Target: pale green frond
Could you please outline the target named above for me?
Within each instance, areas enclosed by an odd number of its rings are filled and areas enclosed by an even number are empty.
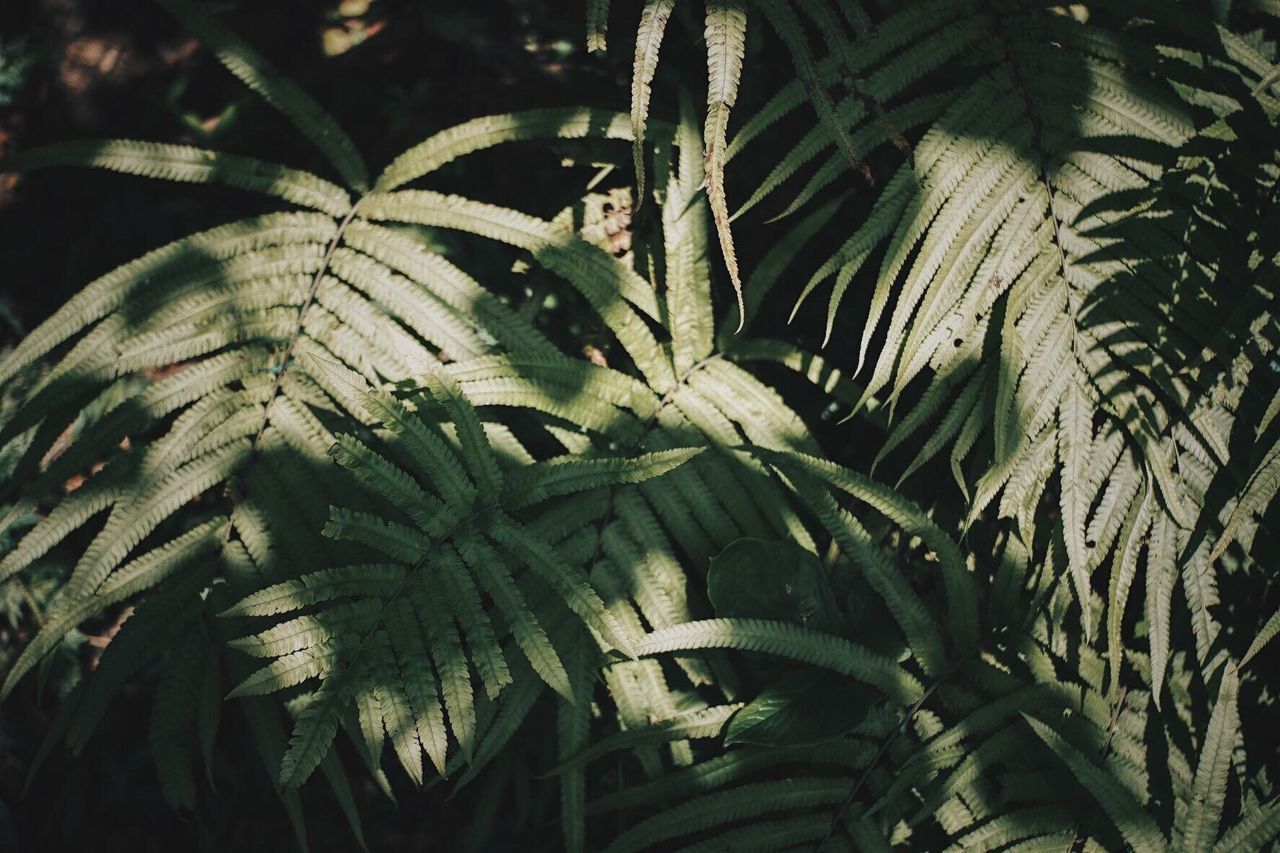
[[[923,690],[917,680],[890,660],[842,638],[790,623],[756,619],[719,618],[676,625],[654,631],[639,639],[634,646],[637,655],[644,657],[681,651],[696,651],[712,649],[730,649],[778,656],[832,670],[876,687],[896,701],[908,703]]]
[[[263,193],[340,218],[350,210],[350,200],[346,192],[339,187],[309,173],[284,167],[274,163],[194,147],[129,140],[85,141],[59,143],[26,151],[0,163],[4,171],[24,171],[59,166],[97,168],[164,180],[197,183],[220,183],[239,189]]]
[[[1090,615],[1092,603],[1087,569],[1086,538],[1085,524],[1088,508],[1093,499],[1093,492],[1087,488],[1087,452],[1092,440],[1094,410],[1079,377],[1068,380],[1059,408],[1058,451],[1062,464],[1062,484],[1060,495],[1063,528],[1068,557],[1068,568],[1071,573],[1080,606],[1087,639],[1091,639],[1093,621]]]
[[[705,25],[708,79],[707,114],[704,132],[705,157],[707,177],[707,195],[725,263],[738,301],[740,331],[745,321],[745,308],[736,254],[730,228],[730,217],[725,187],[725,174],[728,120],[731,109],[736,101],[743,63],[747,17],[744,6],[739,0],[707,0]]]
[[[1157,708],[1161,703],[1162,689],[1171,652],[1171,612],[1173,591],[1178,575],[1175,524],[1167,515],[1161,513],[1154,519],[1146,569],[1146,614],[1151,660],[1151,676],[1152,692]]]
[[[316,613],[303,615],[278,623],[269,629],[258,634],[233,640],[228,643],[229,647],[254,657],[283,657],[297,652],[335,642],[340,642],[344,635],[363,635],[376,625],[383,609],[381,603],[372,599],[361,599],[322,609]]]
[[[492,343],[484,331],[459,313],[447,302],[417,282],[396,274],[370,257],[344,247],[336,250],[330,261],[330,268],[344,284],[348,284],[391,313],[408,328],[449,358],[468,358],[484,353]],[[406,368],[395,375],[410,375],[436,362],[436,356],[416,343],[407,333],[402,332],[397,336],[400,349],[406,353]],[[326,287],[322,284],[322,289],[316,296],[324,302],[323,297],[344,290],[347,300],[353,295],[349,289]],[[384,329],[379,335],[389,332],[384,314],[377,325]],[[335,306],[325,305],[336,314]]]
[[[635,56],[632,76],[630,120],[633,143],[633,155],[637,186],[637,198],[643,201],[645,194],[645,140],[651,93],[651,83],[656,72],[664,31],[675,4],[675,0],[646,0],[637,29]]]
[[[680,91],[680,120],[675,135],[677,172],[668,176],[662,210],[662,239],[665,252],[665,303],[670,316],[667,324],[671,332],[673,361],[677,378],[683,378],[712,354],[714,321],[708,251],[708,206],[702,192],[705,181],[703,146],[692,103],[686,90]]]
[[[361,203],[361,214],[370,219],[414,223],[442,228],[453,228],[531,251],[541,264],[575,284],[608,319],[607,306],[621,296],[648,316],[658,316],[658,307],[648,282],[599,248],[553,224],[507,208],[424,190],[403,190],[396,192],[372,192]],[[589,279],[587,274],[594,274],[613,285],[607,296],[599,283]]]
[[[465,325],[464,318],[474,317],[475,323],[512,353],[533,353],[550,356],[560,354],[535,327],[524,322],[497,296],[484,288],[469,275],[442,256],[429,251],[409,234],[357,219],[349,223],[343,236],[345,245],[377,261],[386,270],[377,274],[380,279],[389,271],[400,274],[449,307],[458,318],[460,325]],[[413,297],[411,289],[398,279],[391,278],[392,287],[379,287],[369,294],[398,314],[413,328],[447,326],[451,332],[455,326],[438,311],[428,310],[431,302]],[[334,252],[333,267],[342,274],[344,249]],[[377,287],[378,282],[362,279],[359,286]]]
[[[1107,652],[1111,673],[1111,694],[1117,694],[1119,687],[1120,671],[1125,649],[1122,635],[1125,609],[1138,569],[1139,557],[1152,523],[1153,500],[1149,492],[1144,492],[1140,500],[1134,502],[1124,522],[1124,528],[1119,538],[1120,551],[1113,559],[1108,595],[1107,616]]]
[[[1232,753],[1240,723],[1237,703],[1239,684],[1236,669],[1229,663],[1223,670],[1217,700],[1205,733],[1195,777],[1188,794],[1186,808],[1178,813],[1175,821],[1173,835],[1177,842],[1177,849],[1188,851],[1208,850],[1218,835],[1218,829],[1227,792],[1228,779],[1232,765]]]
[[[660,315],[652,288],[632,270],[597,247],[555,225],[512,210],[423,190],[403,190],[392,193],[375,193],[365,197],[360,210],[370,219],[409,222],[464,231],[529,250],[543,267],[562,276],[581,291],[599,313],[652,384],[658,391],[665,391],[673,382],[671,367],[641,316],[631,309],[631,305],[652,318]]]
[[[198,270],[206,263],[228,260],[250,250],[275,246],[306,244],[322,245],[332,237],[337,227],[330,217],[312,213],[276,213],[231,223],[177,240],[123,265],[90,283],[39,326],[8,354],[0,365],[0,381],[6,381],[60,344],[124,305],[139,289],[176,274]]]
[[[518,112],[484,117],[451,127],[420,143],[397,157],[378,178],[375,188],[378,192],[388,192],[435,171],[457,158],[507,142],[540,139],[576,139],[591,137],[627,140],[633,137],[626,114],[579,108],[556,108]]]
[[[1276,611],[1267,621],[1252,642],[1240,662],[1240,667],[1244,668],[1270,641],[1280,634],[1280,611]]]
[[[856,129],[850,137],[850,145],[855,156],[864,159],[887,142],[901,146],[904,135],[938,119],[954,97],[954,92],[946,92],[917,98],[887,112]],[[847,173],[850,162],[844,152],[836,151],[820,164],[794,198],[770,221],[775,221],[792,215],[809,205],[825,190]],[[787,183],[793,173],[791,163],[780,163],[734,216],[740,216],[750,207],[758,204]],[[826,134],[816,129],[797,144],[791,156],[798,160],[808,160],[818,156],[829,145]],[[861,103],[851,98],[841,103],[837,121],[852,108],[861,109]],[[936,46],[948,51],[956,46],[949,32],[947,39]]]
[[[584,402],[575,398],[580,396],[593,401],[598,400],[630,410],[639,418],[648,419],[658,414],[660,401],[651,388],[635,378],[619,371],[582,361],[571,359],[557,353],[548,357],[540,355],[508,355],[486,356],[448,365],[447,369],[466,389],[474,383],[497,379],[523,380],[566,403],[580,404]]]
[[[1241,534],[1245,525],[1251,523],[1255,516],[1261,515],[1271,503],[1280,488],[1280,439],[1267,451],[1247,482],[1223,527],[1223,531],[1208,556],[1208,563],[1214,563]]]
[[[300,684],[309,679],[324,678],[338,665],[338,657],[342,649],[331,642],[277,658],[247,677],[226,695],[228,699],[273,693]]]
[[[587,39],[586,44],[588,53],[603,53],[607,50],[606,37],[608,25],[609,0],[587,0]]]

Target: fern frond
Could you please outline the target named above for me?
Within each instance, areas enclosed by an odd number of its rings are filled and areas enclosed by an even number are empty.
[[[1273,639],[1280,634],[1280,611],[1276,611],[1267,621],[1252,642],[1240,662],[1240,668],[1244,667]]]
[[[553,550],[513,519],[499,514],[489,524],[488,531],[495,542],[515,555],[560,594],[568,607],[589,625],[599,631],[606,641],[625,655],[632,656],[631,644],[625,633],[620,629],[582,573],[559,559]]]
[[[1265,805],[1251,809],[1242,820],[1221,838],[1213,849],[1215,853],[1246,849],[1264,849],[1266,845],[1272,843],[1280,833],[1280,800],[1273,800]]]
[[[707,0],[705,31],[708,77],[707,114],[704,132],[707,181],[707,195],[725,263],[738,301],[740,331],[745,321],[745,307],[737,260],[730,228],[730,218],[726,194],[724,172],[727,159],[727,129],[730,112],[736,100],[742,69],[747,19],[744,7],[738,0]]]
[[[637,29],[635,55],[631,86],[631,99],[630,120],[633,143],[633,158],[637,185],[636,196],[642,204],[645,194],[645,140],[651,93],[651,84],[656,71],[665,27],[675,5],[675,0],[646,0]]]
[[[352,189],[363,190],[367,187],[367,171],[364,163],[351,139],[315,101],[293,82],[279,75],[264,58],[237,37],[225,29],[206,11],[191,0],[157,0],[206,44],[228,70],[279,112],[307,139],[319,149]]]
[[[1168,843],[1155,823],[1127,789],[1063,739],[1058,733],[1044,723],[1029,716],[1025,718],[1036,733],[1067,766],[1079,782],[1090,794],[1116,825],[1127,843],[1137,850],[1164,849]]]
[[[1217,837],[1226,794],[1232,752],[1239,723],[1237,704],[1238,680],[1234,667],[1228,664],[1223,672],[1217,700],[1205,734],[1200,757],[1186,807],[1177,815],[1183,820],[1175,820],[1173,835],[1181,850],[1207,850]]]
[[[171,575],[217,550],[226,528],[225,520],[216,517],[135,558],[117,569],[87,596],[66,596],[12,665],[0,690],[0,698],[7,697],[20,679],[43,659],[62,639],[69,630],[109,607],[158,584]]]
[[[859,158],[853,143],[836,114],[834,107],[828,94],[824,88],[808,46],[802,24],[788,3],[777,0],[758,0],[758,4],[773,27],[786,45],[799,76],[821,122],[833,138],[852,169],[863,174],[866,179],[871,180],[870,168]],[[828,38],[836,38],[828,21],[826,32]]]
[[[608,24],[609,0],[587,0],[587,49],[588,53],[606,52],[606,36]]]
[[[0,164],[5,171],[24,171],[59,166],[97,168],[164,180],[197,183],[220,183],[239,189],[263,193],[340,218],[349,211],[351,204],[347,193],[339,187],[309,173],[250,158],[187,146],[162,144],[132,140],[102,140],[59,143],[27,151]]]
[[[918,681],[891,661],[844,639],[788,623],[757,619],[735,619],[721,618],[676,625],[652,632],[639,640],[634,647],[636,654],[643,657],[679,651],[691,651],[724,648],[775,655],[832,670],[876,687],[896,701],[906,703],[918,696],[922,689]]]
[[[331,218],[317,214],[295,213],[277,213],[225,225],[178,240],[124,265],[91,283],[24,339],[22,343],[8,354],[0,368],[0,381],[8,381],[22,369],[70,338],[122,306],[140,286],[159,282],[162,273],[179,273],[198,270],[203,259],[215,262],[232,258],[246,251],[273,246],[298,245],[322,245],[332,238],[337,228]]]
[[[600,740],[560,764],[550,772],[554,774],[562,773],[589,763],[605,755],[624,749],[632,749],[638,746],[695,738],[712,738],[720,735],[729,718],[742,707],[741,702],[689,711],[664,719],[654,721],[646,726],[622,731]]]
[[[752,449],[751,453],[784,469],[792,466],[867,503],[909,532],[919,536],[937,553],[942,568],[956,641],[963,648],[971,647],[977,638],[977,608],[974,589],[962,556],[956,544],[917,508],[888,488],[852,471],[803,453],[789,453]]]
[[[632,139],[628,117],[623,114],[581,108],[533,110],[485,117],[454,126],[433,136],[398,156],[377,179],[375,191],[388,192],[429,174],[457,158],[507,142],[538,139],[576,139],[588,136],[624,140]]]
[[[523,594],[510,575],[498,568],[500,561],[496,552],[478,538],[464,539],[458,542],[459,553],[479,578],[496,607],[508,624],[517,645],[529,661],[535,672],[554,690],[571,702],[574,694],[564,666],[543,628],[531,612]]]
[[[1067,380],[1067,387],[1059,407],[1058,445],[1063,467],[1063,483],[1060,500],[1063,516],[1064,539],[1067,547],[1069,566],[1076,588],[1087,639],[1092,639],[1091,601],[1087,568],[1085,518],[1094,493],[1087,488],[1086,450],[1092,441],[1093,409],[1077,377]]]
[[[1174,521],[1163,515],[1154,522],[1146,569],[1146,614],[1150,645],[1153,697],[1159,708],[1166,670],[1171,652],[1171,600],[1177,576],[1175,532]]]

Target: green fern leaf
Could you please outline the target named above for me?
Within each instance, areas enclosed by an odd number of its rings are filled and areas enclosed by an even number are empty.
[[[1223,672],[1217,701],[1205,733],[1199,762],[1185,809],[1178,813],[1173,832],[1179,850],[1207,850],[1217,837],[1232,762],[1231,757],[1239,724],[1237,704],[1238,680],[1235,668],[1228,664]]]
[[[1224,525],[1223,532],[1208,555],[1208,563],[1216,561],[1241,534],[1243,527],[1257,515],[1261,515],[1280,489],[1280,439],[1266,453],[1257,468],[1251,475]]]
[[[756,619],[711,619],[672,626],[652,632],[639,640],[634,647],[637,655],[644,657],[673,652],[726,648],[774,655],[832,670],[874,686],[896,701],[909,702],[923,690],[918,681],[891,661],[844,639],[788,623]]]
[[[229,71],[281,113],[309,140],[319,149],[353,189],[364,190],[367,186],[367,170],[352,140],[314,100],[291,81],[281,76],[258,54],[242,41],[222,27],[210,14],[191,0],[157,0],[171,13],[182,21],[218,58]]]
[[[636,197],[642,205],[645,194],[645,140],[651,93],[651,84],[657,68],[660,48],[667,22],[675,5],[675,0],[646,0],[638,27],[631,90],[631,102],[630,119],[633,142],[633,156],[637,185]]]
[[[1264,805],[1250,809],[1241,821],[1223,836],[1213,849],[1215,853],[1227,853],[1238,850],[1262,850],[1280,834],[1280,800],[1273,800]]]
[[[869,504],[908,531],[921,537],[939,556],[950,609],[950,617],[957,643],[963,648],[973,647],[977,637],[977,608],[974,589],[962,556],[956,544],[917,508],[886,487],[856,473],[809,455],[800,453],[781,453],[752,448],[752,454],[785,469],[791,465]]]
[[[554,690],[567,700],[572,702],[574,693],[564,666],[543,628],[531,612],[523,594],[507,572],[501,567],[499,555],[480,538],[462,538],[458,544],[459,553],[480,579],[482,584],[509,626],[516,643],[529,661],[535,672]]]
[[[1069,380],[1059,410],[1058,448],[1063,467],[1060,499],[1069,566],[1075,586],[1087,639],[1092,639],[1091,597],[1087,568],[1085,518],[1094,493],[1086,489],[1087,461],[1086,451],[1092,440],[1093,410],[1079,379]]]
[[[552,770],[550,774],[559,774],[585,765],[605,755],[624,749],[633,749],[639,746],[688,739],[701,739],[718,737],[731,717],[744,706],[741,702],[682,712],[672,717],[654,721],[643,727],[621,731],[599,740],[586,749],[572,756]]]
[[[729,114],[737,98],[745,46],[746,14],[744,7],[738,0],[708,0],[705,30],[708,76],[707,115],[704,133],[707,180],[707,193],[723,256],[738,302],[740,331],[745,321],[745,308],[739,271],[730,226],[730,219],[724,179]]]
[[[479,118],[444,130],[405,152],[395,159],[378,178],[374,189],[379,192],[388,192],[436,170],[457,158],[507,142],[537,139],[577,139],[587,137],[627,140],[633,138],[628,117],[624,114],[582,108],[533,110]]]
[[[617,457],[583,458],[568,456],[538,462],[523,468],[505,482],[504,505],[514,509],[535,505],[551,497],[567,495],[608,485],[641,483],[663,475],[679,467],[703,452],[703,447],[664,450],[628,458]]]
[[[1036,733],[1067,766],[1079,782],[1092,796],[1111,819],[1126,841],[1134,850],[1158,850],[1167,848],[1167,842],[1158,827],[1127,789],[1063,739],[1060,735],[1043,722],[1024,715],[1028,723]]]
[[[1267,621],[1252,642],[1240,662],[1240,667],[1244,668],[1270,641],[1280,634],[1280,611],[1276,611]]]
[[[1154,522],[1147,563],[1146,586],[1146,616],[1148,627],[1151,657],[1151,674],[1152,692],[1155,703],[1159,708],[1171,647],[1171,603],[1173,590],[1177,576],[1175,532],[1174,522],[1167,516],[1162,514]]]
[[[608,23],[609,0],[587,0],[587,53],[602,53],[606,51],[606,35]]]
[[[166,180],[197,183],[222,183],[235,188],[263,193],[340,218],[346,215],[351,206],[347,193],[339,187],[310,174],[263,161],[193,147],[126,140],[104,140],[61,143],[27,151],[0,164],[5,171],[25,171],[56,166],[72,166],[104,169]]]

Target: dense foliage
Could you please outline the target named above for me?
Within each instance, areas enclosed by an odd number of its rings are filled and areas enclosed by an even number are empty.
[[[561,106],[478,118],[431,135],[373,175],[353,140],[310,94],[232,33],[198,0],[156,0],[317,150],[309,169],[183,144],[91,139],[28,149],[0,164],[0,172],[76,166],[256,193],[261,212],[177,239],[96,278],[0,360],[5,606],[39,625],[7,669],[2,695],[34,689],[56,709],[29,772],[63,749],[86,756],[107,734],[119,703],[149,703],[146,744],[163,797],[215,845],[219,790],[271,788],[304,848],[309,820],[335,801],[361,846],[388,801],[422,796],[500,825],[470,843],[574,850],[1265,849],[1280,835],[1277,747],[1275,496],[1280,487],[1279,7],[1269,0],[1051,5],[1019,1],[647,0],[634,8],[587,0],[588,50],[606,50],[608,20],[637,19],[630,113]],[[562,153],[569,204],[549,217],[517,210],[533,146]],[[64,672],[79,627],[118,625],[93,671]],[[506,178],[477,199],[461,163],[486,156]],[[480,280],[467,261],[505,251],[513,271]],[[698,109],[688,62],[705,42],[706,105]],[[794,70],[782,80],[750,74],[777,54]]]

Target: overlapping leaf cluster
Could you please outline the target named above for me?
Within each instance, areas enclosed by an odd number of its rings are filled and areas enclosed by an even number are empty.
[[[6,579],[59,552],[76,559],[40,630],[7,675],[6,694],[77,626],[136,604],[95,670],[63,706],[47,745],[83,750],[117,693],[146,674],[156,676],[150,744],[166,795],[178,808],[201,808],[193,757],[201,753],[212,786],[224,712],[240,713],[305,845],[299,789],[318,769],[360,835],[358,808],[339,752],[350,748],[385,792],[430,781],[422,755],[456,788],[532,754],[560,787],[558,847],[574,850],[1002,848],[1260,850],[1280,833],[1274,762],[1249,722],[1274,709],[1275,685],[1257,666],[1280,622],[1262,610],[1275,550],[1264,520],[1280,483],[1277,329],[1275,10],[1265,4],[1064,6],[935,0],[884,8],[818,0],[713,1],[686,34],[706,42],[708,91],[705,122],[683,94],[673,123],[648,119],[676,2],[647,0],[639,18],[630,116],[575,108],[486,117],[443,131],[406,152],[372,180],[350,139],[316,103],[189,0],[162,0],[245,82],[317,145],[341,183],[277,164],[182,146],[123,141],[69,143],[22,154],[5,168],[81,166],[264,193],[288,208],[175,241],[94,281],[0,362],[0,377],[22,402],[3,424],[10,522],[41,516],[0,560]],[[604,205],[592,192],[554,221],[425,187],[455,159],[511,142],[614,139],[604,155],[636,169],[631,251],[593,243]],[[562,351],[536,321],[545,293],[514,309],[423,239],[442,229],[512,247],[596,316],[609,339],[586,358]],[[733,133],[750,24],[774,33],[796,73]],[[727,164],[758,186],[734,216],[785,203],[769,249],[741,268],[730,232]],[[788,400],[819,396],[882,440],[872,455],[821,444]],[[824,333],[771,339],[756,335],[774,301],[797,306],[830,287]],[[738,304],[716,316],[713,231]],[[590,2],[588,49],[604,50],[609,3]],[[772,168],[754,173],[752,150],[782,149]],[[71,492],[67,478],[105,459],[103,468]],[[801,346],[807,336],[862,383]]]

